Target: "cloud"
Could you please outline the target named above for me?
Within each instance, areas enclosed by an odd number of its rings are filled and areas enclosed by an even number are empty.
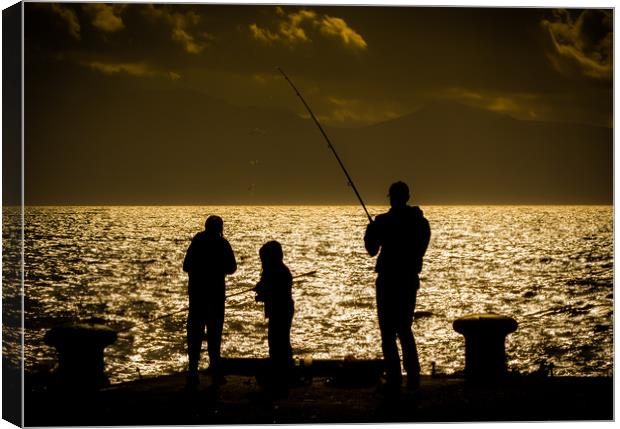
[[[279,34],[270,31],[266,29],[263,29],[259,27],[254,23],[249,26],[249,28],[253,37],[256,39],[266,43],[271,43],[276,41],[280,39]]]
[[[501,94],[486,92],[478,92],[473,90],[462,88],[448,88],[438,93],[437,98],[457,101],[470,106],[476,107],[495,112],[506,114],[515,118],[529,120],[537,120],[549,114],[549,108],[541,100],[539,95],[527,93]]]
[[[266,84],[270,83],[274,81],[279,81],[283,78],[280,74],[274,73],[256,73],[252,75],[252,79],[256,82],[260,84]]]
[[[286,13],[283,8],[277,6],[276,11],[277,19],[275,28],[269,29],[260,27],[255,23],[249,24],[249,29],[253,38],[267,44],[279,43],[287,45],[291,47],[299,43],[305,43],[313,41],[308,34],[312,33],[317,36],[329,37],[338,39],[346,46],[354,49],[363,50],[367,49],[367,44],[361,35],[351,28],[343,19],[326,15],[320,16],[314,11],[303,9],[293,13]]]
[[[371,103],[360,99],[332,96],[328,96],[319,105],[319,109],[322,113],[316,114],[317,118],[321,121],[331,125],[345,125],[349,126],[354,125],[359,126],[372,124],[396,118],[408,113],[406,110],[392,102],[379,102],[375,100]],[[309,114],[304,113],[302,117],[309,118]]]
[[[592,93],[584,95],[578,91],[571,91],[555,93],[503,92],[488,90],[476,90],[464,88],[449,88],[437,91],[430,91],[423,96],[429,100],[452,100],[470,106],[496,112],[503,113],[515,119],[550,122],[557,122],[580,123],[598,126],[613,127],[612,96],[608,89],[602,88]],[[603,100],[610,104],[596,105]]]
[[[611,79],[613,72],[613,19],[612,12],[608,10],[583,10],[575,20],[567,10],[555,10],[552,18],[543,20],[542,24],[548,31],[554,50],[550,58],[555,67],[563,73],[570,74],[576,71],[583,75],[598,79]]]
[[[310,41],[305,31],[301,25],[305,22],[315,23],[317,16],[315,12],[306,10],[301,10],[300,12],[294,13],[288,15],[288,19],[280,22],[279,27],[279,32],[285,40],[292,41]]]
[[[170,12],[166,7],[156,7],[153,5],[146,5],[145,13],[152,18],[162,20],[168,24],[171,28],[171,39],[176,42],[182,45],[185,51],[192,54],[198,54],[203,51],[209,41],[213,39],[212,35],[203,31],[199,31],[198,26],[201,20],[199,15],[192,11],[182,12]]]
[[[352,46],[361,49],[367,49],[367,44],[360,34],[359,34],[349,27],[343,19],[329,16],[325,16],[322,20],[320,26],[320,31],[324,34],[341,38],[345,45]]]
[[[173,72],[171,71],[167,73],[168,77],[172,80],[179,80],[181,77],[181,75],[175,72]]]
[[[89,3],[82,6],[83,9],[92,16],[92,25],[104,32],[117,32],[125,27],[120,13],[125,9],[126,5],[120,4]]]
[[[119,74],[125,74],[137,77],[165,77],[174,80],[180,79],[180,74],[173,72],[167,72],[151,68],[145,63],[125,63],[111,62],[92,61],[88,62],[84,62],[81,64],[99,72],[110,75]]]
[[[310,40],[302,26],[306,22],[313,23],[317,19],[315,11],[302,10],[296,13],[286,14],[281,7],[276,7],[276,13],[280,18],[277,23],[277,29],[273,31],[260,27],[254,23],[249,26],[251,32],[254,38],[266,43],[281,42],[290,45],[301,42],[309,42]]]
[[[80,38],[80,33],[81,27],[77,15],[74,10],[56,3],[51,3],[51,10],[56,14],[67,24],[69,32],[73,37],[79,40]]]

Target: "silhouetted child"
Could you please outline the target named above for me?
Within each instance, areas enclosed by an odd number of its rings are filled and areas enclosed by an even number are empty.
[[[283,262],[283,254],[281,244],[276,241],[269,241],[261,247],[259,253],[262,265],[261,279],[255,288],[256,293],[256,301],[264,301],[265,311],[265,316],[268,320],[268,337],[269,353],[271,364],[271,381],[274,387],[285,388],[288,381],[288,376],[294,364],[290,339],[290,332],[294,311],[294,302],[292,298],[292,276],[288,268]]]

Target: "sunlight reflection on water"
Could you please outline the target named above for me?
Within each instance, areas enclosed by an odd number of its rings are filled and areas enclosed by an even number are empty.
[[[230,294],[253,286],[260,276],[258,249],[266,240],[277,239],[284,245],[285,261],[294,275],[317,270],[317,275],[298,279],[294,286],[296,312],[291,335],[295,355],[311,354],[315,358],[341,358],[350,353],[359,358],[374,358],[382,356],[374,302],[374,259],[366,255],[362,240],[367,220],[356,206],[225,207],[60,207],[26,208],[26,368],[33,369],[53,365],[56,353],[42,342],[45,331],[58,322],[99,315],[116,328],[136,327],[121,334],[115,344],[106,349],[106,366],[113,382],[172,371],[185,368],[185,312],[144,326],[140,322],[181,309],[186,305],[186,274],[181,271],[182,261],[192,236],[201,229],[208,214],[220,214],[225,220],[225,234],[236,253],[239,269],[226,283]],[[534,371],[542,358],[555,363],[557,375],[611,375],[613,367],[613,253],[612,206],[553,207],[491,206],[453,207],[431,206],[423,208],[432,228],[432,237],[421,278],[417,310],[432,313],[413,322],[423,371],[429,373],[432,360],[442,372],[453,372],[464,367],[464,339],[451,328],[453,319],[473,312],[495,312],[512,316],[520,322],[518,330],[507,338],[508,366],[523,371]],[[254,302],[253,294],[242,294],[228,299],[222,354],[229,357],[267,356],[267,334],[261,306]],[[8,325],[2,331],[10,339],[16,335]],[[384,211],[386,207],[370,207],[372,214]],[[4,238],[8,236],[11,223],[5,221]],[[5,220],[11,217],[10,209],[4,210]]]

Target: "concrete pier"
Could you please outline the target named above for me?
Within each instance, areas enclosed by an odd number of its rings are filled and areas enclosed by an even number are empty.
[[[286,397],[274,399],[258,384],[254,376],[227,375],[228,382],[222,386],[212,386],[208,374],[200,373],[201,383],[195,391],[185,390],[185,372],[113,385],[100,390],[71,396],[71,392],[59,393],[37,388],[26,381],[26,411],[25,422],[27,426],[191,425],[260,424],[431,422],[605,420],[613,419],[613,378],[572,377],[507,376],[501,384],[471,384],[458,377],[438,377],[422,376],[420,387],[412,392],[404,388],[398,397],[382,395],[376,384],[352,388],[334,384],[330,377],[315,377],[311,383],[292,387]]]

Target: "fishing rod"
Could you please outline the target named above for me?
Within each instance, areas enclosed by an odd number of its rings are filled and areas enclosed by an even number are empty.
[[[227,296],[226,298],[228,298],[236,296],[250,292],[255,290],[254,286],[253,288],[246,289],[239,292],[237,292]],[[310,272],[294,276],[291,278],[295,279],[316,274],[317,270],[313,271],[310,271]]]
[[[521,325],[528,324],[532,323],[537,320],[541,320],[541,316],[551,316],[556,315],[562,313],[568,313],[573,311],[578,313],[588,311],[594,308],[601,307],[606,307],[610,304],[606,303],[596,303],[592,304],[586,304],[580,307],[570,304],[557,306],[543,310],[538,311],[531,313],[525,314],[521,317],[527,319],[519,323]]]
[[[165,318],[187,311],[189,307],[185,305],[185,307],[179,310],[159,316],[155,318],[137,324],[131,327],[120,330],[119,332],[125,332],[135,328],[136,327],[146,325]],[[225,298],[228,298],[239,295],[254,291],[254,287],[229,295]],[[316,274],[316,270],[308,272],[291,277],[294,279],[309,276]]]
[[[325,139],[344,173],[348,181],[348,183],[352,188],[356,195],[366,214],[371,224],[373,220],[366,207],[357,189],[340,158],[326,133],[310,108],[301,94],[295,86],[282,69],[278,67],[279,71],[290,85],[298,96],[309,113]]]

